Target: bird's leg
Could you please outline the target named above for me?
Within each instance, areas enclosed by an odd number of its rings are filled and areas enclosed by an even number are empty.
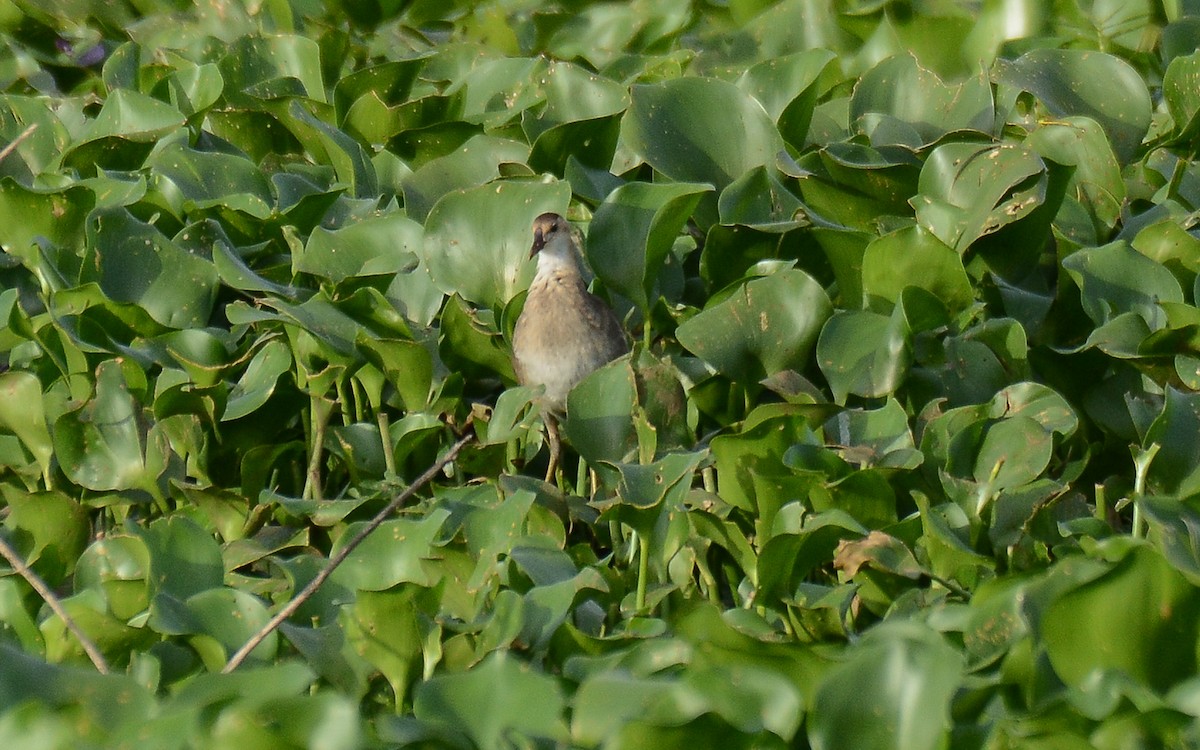
[[[548,483],[553,481],[557,470],[561,452],[561,443],[558,431],[557,421],[555,417],[546,413],[545,419],[550,455],[545,480]]]

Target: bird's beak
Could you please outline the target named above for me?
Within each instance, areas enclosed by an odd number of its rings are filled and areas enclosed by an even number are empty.
[[[529,256],[532,257],[542,250],[546,243],[544,234],[541,226],[534,229],[534,239]]]

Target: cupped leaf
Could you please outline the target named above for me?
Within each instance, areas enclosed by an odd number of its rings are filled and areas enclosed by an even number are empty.
[[[763,278],[748,281],[728,298],[706,309],[678,327],[676,334],[681,344],[723,374],[737,381],[755,383],[767,376],[786,370],[802,370],[823,325],[832,313],[832,305],[823,288],[807,273],[795,269],[779,271]]]
[[[184,250],[152,226],[136,219],[124,209],[95,211],[87,225],[88,248],[81,274],[81,281],[95,281],[109,298],[115,301],[136,303],[158,322],[175,328],[204,327],[208,322],[216,297],[218,277],[212,262]]]
[[[427,561],[434,557],[433,546],[437,535],[449,513],[444,510],[436,510],[419,520],[399,519],[386,521],[366,537],[337,570],[334,578],[352,588],[373,591],[381,591],[405,582],[429,585],[436,583],[436,579],[427,566]],[[362,530],[364,523],[350,523],[335,543],[330,554],[334,555]]]
[[[19,371],[0,373],[0,426],[6,431],[17,436],[38,464],[43,474],[49,471],[54,449],[48,426],[41,383],[33,373]]]
[[[921,172],[918,195],[912,199],[918,222],[946,244],[961,253],[975,241],[1027,216],[1045,200],[1048,180],[1042,160],[1029,148],[1008,144],[980,144],[957,142],[940,145],[931,153]]]
[[[55,452],[62,470],[73,482],[93,490],[125,490],[137,488],[157,493],[155,475],[146,454],[146,433],[141,423],[141,407],[131,393],[119,362],[108,359],[97,368],[94,398],[76,409],[66,412],[55,421],[53,432]]]
[[[562,181],[550,184],[512,181],[500,181],[471,189],[449,193],[433,207],[426,222],[425,245],[425,261],[434,282],[445,294],[455,294],[470,302],[499,311],[526,284],[533,267],[528,261],[531,244],[533,219],[543,212],[565,213],[570,194],[570,187]]]
[[[757,99],[776,122],[783,139],[797,150],[803,147],[820,89],[819,78],[835,58],[835,54],[828,49],[813,49],[791,55],[770,58],[751,67],[738,80],[737,85]]]
[[[842,663],[832,668],[819,683],[808,725],[808,739],[815,750],[831,750],[835,748],[885,746],[910,750],[933,750],[945,742],[950,724],[950,702],[963,680],[963,656],[934,631],[913,623],[893,623],[874,628]]]
[[[822,327],[817,345],[817,362],[831,387],[836,402],[843,404],[848,394],[875,397],[893,394],[907,374],[912,358],[909,327],[901,304],[888,316],[866,310],[837,311]]]
[[[1167,320],[1159,302],[1184,302],[1183,293],[1178,282],[1168,269],[1129,247],[1125,242],[1119,241],[1101,247],[1079,250],[1063,260],[1062,265],[1080,289],[1083,308],[1096,325],[1110,322],[1123,313],[1136,313],[1153,330],[1163,326]]]
[[[896,231],[872,241],[864,252],[862,263],[862,280],[865,305],[870,309],[877,309],[879,302],[895,304],[906,287],[916,287],[929,292],[942,301],[952,313],[961,312],[974,302],[974,291],[960,256],[931,233],[917,226]]]
[[[850,101],[850,121],[870,138],[872,145],[902,145],[915,150],[932,143],[947,133],[960,130],[972,130],[989,134],[993,128],[994,114],[991,86],[982,76],[968,79],[960,84],[946,84],[935,74],[923,68],[911,54],[900,54],[882,61],[859,79]]]
[[[401,180],[406,212],[410,217],[419,221],[425,220],[438,200],[448,193],[471,188],[487,183],[499,177],[504,164],[525,162],[529,156],[529,148],[519,142],[487,135],[475,135],[452,152],[425,162]]]
[[[496,747],[511,733],[530,738],[566,741],[567,730],[562,718],[565,702],[560,688],[554,678],[533,670],[505,652],[499,652],[490,656],[472,670],[459,673],[440,674],[420,684],[415,691],[413,711],[418,719],[465,734],[479,747]]]
[[[772,165],[783,144],[777,128],[760,104],[731,83],[703,78],[682,78],[662,83],[637,85],[632,90],[632,103],[622,123],[622,134],[630,147],[644,158],[655,170],[672,179],[683,182],[706,182],[720,190],[754,167]]]
[[[646,314],[657,301],[656,287],[658,277],[677,237],[703,195],[711,189],[706,185],[679,183],[655,183],[630,182],[614,190],[596,211],[589,228],[588,259],[597,276],[609,287],[631,300]]]
[[[1151,547],[1138,544],[1106,573],[1095,579],[1069,589],[1055,599],[1044,612],[1040,623],[1048,656],[1058,675],[1070,685],[1083,686],[1091,683],[1108,670],[1118,670],[1140,683],[1161,691],[1194,673],[1197,661],[1196,639],[1200,636],[1200,592]]]
[[[1124,164],[1131,160],[1149,128],[1151,117],[1151,102],[1146,83],[1132,66],[1114,55],[1095,51],[1071,49],[1036,49],[999,68],[998,77],[1003,82],[1031,92],[1055,116],[1087,116],[1098,122],[1107,134],[1119,161]]]
[[[1200,130],[1200,52],[1195,52],[1189,55],[1177,57],[1170,62],[1164,75],[1162,86],[1164,100],[1174,122],[1175,132],[1180,139],[1194,138]]]
[[[350,278],[382,274],[394,274],[415,264],[422,245],[422,230],[419,224],[397,212],[367,219],[333,230],[318,227],[313,230],[302,250],[297,250],[293,256],[293,273],[309,273],[337,282]]]

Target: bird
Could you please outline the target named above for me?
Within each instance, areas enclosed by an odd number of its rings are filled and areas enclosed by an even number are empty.
[[[512,344],[514,372],[520,385],[544,387],[541,396],[550,452],[546,481],[553,479],[562,452],[556,422],[566,415],[567,395],[575,385],[592,372],[629,351],[626,335],[612,308],[588,290],[583,275],[581,250],[570,223],[560,214],[549,212],[540,215],[532,222],[533,241],[529,257],[537,257],[537,269],[514,329]]]

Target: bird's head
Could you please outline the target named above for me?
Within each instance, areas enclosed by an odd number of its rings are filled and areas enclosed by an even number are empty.
[[[533,224],[533,241],[529,257],[537,256],[539,269],[545,269],[567,267],[578,269],[580,261],[578,248],[573,229],[570,223],[558,213],[546,212],[537,217]]]

